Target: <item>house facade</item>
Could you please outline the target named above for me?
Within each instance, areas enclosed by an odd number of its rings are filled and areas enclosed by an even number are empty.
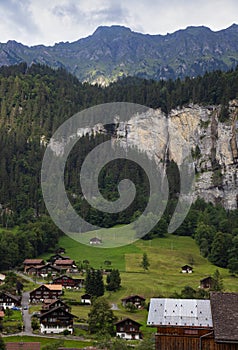
[[[24,272],[26,272],[27,268],[29,268],[31,266],[40,266],[44,265],[44,260],[42,259],[25,259],[23,263],[24,268]]]
[[[72,335],[73,331],[73,320],[75,316],[70,313],[66,311],[64,307],[55,307],[44,313],[40,316],[40,332],[44,334],[57,333],[61,333],[65,330],[68,330]]]
[[[56,285],[44,284],[31,291],[30,294],[30,300],[28,300],[32,303],[36,303],[41,302],[45,299],[58,299],[62,294],[62,285]]]
[[[122,299],[121,300],[124,307],[127,307],[125,306],[129,303],[132,303],[134,305],[138,308],[142,308],[144,305],[146,299],[142,296],[138,295],[130,295],[132,296],[128,296]]]
[[[153,298],[151,299],[147,323],[148,326],[157,327],[157,332],[155,336],[155,350],[173,350],[177,349],[188,350],[238,350],[238,327],[237,323],[238,315],[238,293],[232,302],[230,296],[226,298],[214,296],[209,300],[183,299],[173,299]],[[227,309],[228,304],[231,304],[236,311]],[[221,307],[228,318],[222,316]],[[223,301],[225,305],[221,306]],[[225,302],[229,299],[228,303]]]
[[[8,292],[2,292],[4,291],[0,292],[0,307],[4,309],[9,308],[15,307],[19,307],[21,304],[21,298],[20,296],[12,295],[12,294]]]
[[[193,268],[192,267],[188,265],[185,265],[181,267],[181,272],[184,273],[192,273],[193,272]]]
[[[76,265],[74,261],[75,260],[69,259],[60,259],[55,261],[53,265],[59,269],[60,269],[61,272],[69,273],[73,273],[78,272],[77,266]]]
[[[89,242],[91,246],[92,245],[101,245],[102,244],[102,240],[96,237],[92,237],[94,238],[91,238]]]
[[[215,283],[214,279],[213,278],[209,276],[210,277],[203,278],[205,279],[200,280],[200,288],[203,289],[209,289],[213,288],[213,287]]]
[[[36,276],[45,278],[46,277],[49,275],[55,276],[60,273],[60,269],[56,267],[49,264],[44,264],[46,265],[35,266],[31,266],[27,268],[26,269],[26,273],[29,275],[36,275]]]
[[[82,295],[81,298],[81,303],[90,305],[91,303],[91,295],[86,293],[87,294]]]
[[[45,299],[43,302],[42,306],[41,313],[42,314],[49,311],[50,310],[54,308],[59,307],[63,308],[68,312],[70,312],[70,307],[60,299]]]
[[[127,340],[134,340],[134,339],[138,340],[142,338],[142,336],[140,330],[141,324],[129,318],[126,318],[122,320],[115,323],[116,329],[116,336]]]
[[[61,284],[62,286],[63,287],[68,289],[75,288],[82,288],[84,284],[84,279],[75,279],[69,276],[65,275],[61,276],[60,276],[53,279],[52,283],[55,284]]]

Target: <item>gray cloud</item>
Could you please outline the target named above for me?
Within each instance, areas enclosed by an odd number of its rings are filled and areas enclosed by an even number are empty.
[[[11,0],[1,0],[0,5],[0,19],[2,27],[5,23],[6,28],[9,28],[10,33],[14,31],[20,33],[31,36],[33,34],[38,32],[38,28],[35,23],[31,13],[29,9],[30,0],[21,0],[17,1]]]
[[[190,0],[129,0],[40,0],[0,0],[0,43],[4,40],[13,39],[20,41],[26,44],[42,44],[50,45],[60,41],[74,41],[87,36],[93,33],[99,25],[109,25],[113,24],[124,25],[135,31],[152,34],[164,34],[173,32],[191,25],[197,26],[202,25],[208,26],[213,30],[219,30],[227,27],[237,21],[238,0],[197,0],[195,3]]]

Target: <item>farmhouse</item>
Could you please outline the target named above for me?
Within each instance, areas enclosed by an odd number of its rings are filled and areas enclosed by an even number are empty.
[[[89,243],[91,244],[89,245],[98,245],[102,244],[102,240],[96,237],[92,237],[94,238],[91,238]]]
[[[132,296],[128,296],[122,299],[121,300],[124,307],[129,303],[131,303],[137,307],[138,308],[140,308],[145,305],[144,304],[146,299],[142,296],[138,295],[130,295]]]
[[[34,275],[39,276],[44,278],[48,276],[49,274],[54,276],[55,275],[60,273],[60,269],[56,267],[49,264],[44,264],[46,265],[33,266],[29,266],[31,267],[26,268],[26,273],[29,275]]]
[[[203,289],[209,289],[213,288],[215,282],[213,278],[209,276],[210,277],[203,278],[205,279],[200,280],[200,288]]]
[[[68,272],[69,273],[78,272],[77,266],[76,265],[74,261],[75,260],[67,259],[60,259],[55,261],[53,265],[60,269],[60,271]]]
[[[86,293],[87,294],[82,295],[81,298],[81,303],[86,304],[91,304],[91,295]]]
[[[140,330],[141,324],[129,318],[126,318],[122,320],[115,323],[116,327],[116,336],[123,338],[127,340],[137,339],[138,340],[142,338],[142,336]]]
[[[58,299],[62,294],[62,285],[54,285],[48,284],[44,284],[31,291],[30,294],[30,302],[33,303],[39,302],[44,300],[45,299]]]
[[[192,267],[188,265],[185,265],[181,267],[181,272],[184,273],[192,273],[193,272],[193,268]]]
[[[43,302],[43,303],[41,311],[42,314],[52,309],[57,307],[61,307],[63,308],[68,312],[70,312],[70,307],[60,299],[45,299]]]
[[[72,335],[73,331],[73,320],[75,316],[70,313],[66,311],[64,307],[55,307],[44,313],[40,316],[40,329],[41,333],[47,334],[48,333],[60,333],[64,331],[64,330],[68,330]]]
[[[66,275],[62,275],[64,276],[57,277],[53,279],[52,283],[55,284],[60,284],[65,288],[71,289],[72,288],[82,288],[84,284],[84,279],[80,278],[81,279],[75,279]]]
[[[51,264],[55,264],[53,263],[57,260],[70,260],[70,257],[68,256],[62,256],[61,254],[57,253],[56,254],[51,256],[47,261],[51,263]]]
[[[0,305],[3,309],[15,307],[19,307],[21,304],[21,297],[19,296],[14,295],[8,292],[6,292],[2,291],[1,293],[0,291]]]
[[[42,259],[25,259],[23,263],[24,267],[24,272],[26,272],[26,269],[31,266],[40,266],[44,265],[44,260]]]
[[[211,293],[211,300],[181,299],[175,299],[153,298],[151,299],[148,318],[147,325],[157,327],[157,332],[155,336],[156,350],[162,349],[171,350],[178,349],[189,350],[193,349],[206,350],[238,350],[238,326],[237,322],[238,314],[238,294],[232,293]]]

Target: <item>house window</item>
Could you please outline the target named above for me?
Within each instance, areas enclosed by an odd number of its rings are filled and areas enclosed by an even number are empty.
[[[123,332],[124,330],[124,328],[122,327],[120,327],[120,332]]]

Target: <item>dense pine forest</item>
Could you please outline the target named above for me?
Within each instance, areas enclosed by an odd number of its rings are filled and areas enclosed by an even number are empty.
[[[181,107],[190,103],[208,105],[222,104],[219,120],[225,122],[228,117],[228,101],[238,97],[238,68],[228,72],[218,71],[206,74],[202,77],[163,81],[154,81],[131,77],[123,79],[104,88],[86,83],[82,83],[63,69],[53,70],[47,66],[35,65],[29,67],[23,63],[19,65],[0,68],[0,223],[2,230],[0,237],[0,270],[16,266],[26,257],[37,256],[56,244],[61,233],[53,224],[47,214],[42,197],[40,185],[40,174],[42,158],[48,141],[59,125],[80,110],[102,103],[113,102],[132,102],[155,108],[161,108],[166,114],[174,107]],[[78,172],[86,155],[94,146],[111,137],[109,130],[108,134],[99,134],[93,139],[86,136],[80,140],[70,154],[65,171],[65,184],[74,207],[88,222],[106,227],[130,222],[142,212],[147,203],[148,185],[146,175],[136,164],[126,161],[114,162],[102,171],[99,182],[103,195],[111,201],[118,196],[116,185],[126,173],[132,174],[131,180],[136,184],[137,196],[129,209],[124,212],[112,215],[99,213],[88,205],[79,195],[75,198],[72,194],[80,191]],[[227,211],[220,206],[215,206],[198,199],[191,209],[185,221],[175,233],[179,235],[191,235],[197,242],[203,255],[216,265],[229,268],[232,273],[238,273],[238,210]],[[176,164],[172,162],[167,164],[167,170],[170,187],[170,199],[163,217],[159,224],[144,239],[166,235],[167,226],[175,206],[179,189]],[[17,227],[17,234],[6,230]]]

